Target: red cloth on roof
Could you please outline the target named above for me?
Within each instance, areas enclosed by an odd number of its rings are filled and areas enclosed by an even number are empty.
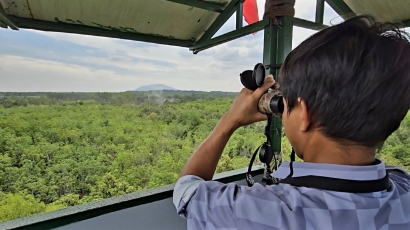
[[[256,0],[245,0],[245,1],[243,4],[243,13],[245,20],[248,24],[249,25],[259,21],[258,9]]]

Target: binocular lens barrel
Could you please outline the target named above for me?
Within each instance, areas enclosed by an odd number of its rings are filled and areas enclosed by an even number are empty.
[[[275,90],[271,91],[264,94],[263,94],[261,98],[259,99],[258,108],[259,112],[263,113],[264,114],[282,114],[284,109],[284,106],[282,98],[284,98]]]
[[[282,114],[284,110],[283,97],[278,95],[274,95],[276,96],[273,96],[270,102],[270,106],[271,110],[274,114]]]

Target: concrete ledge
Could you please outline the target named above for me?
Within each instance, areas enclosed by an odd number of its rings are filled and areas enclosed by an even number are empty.
[[[66,208],[59,210],[22,218],[2,223],[0,223],[0,229],[28,229],[32,230],[39,229],[43,230],[57,228],[69,224],[85,220],[109,213],[149,203],[165,199],[172,197],[174,184],[168,185],[143,191],[110,198],[98,201]],[[227,183],[244,180],[247,168],[244,168],[227,172],[216,174],[213,179],[220,182]],[[254,176],[263,174],[263,168],[255,165],[252,169],[252,175]]]

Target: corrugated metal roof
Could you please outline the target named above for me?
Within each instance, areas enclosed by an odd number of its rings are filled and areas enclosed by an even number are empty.
[[[219,12],[188,6],[193,3],[183,4],[190,1],[147,0],[123,0],[119,1],[107,0],[0,0],[6,14],[20,18],[31,19],[42,21],[63,23],[86,26],[130,33],[134,33],[150,35],[168,38],[183,40],[197,41],[217,18],[220,13]],[[212,3],[216,6],[220,6],[223,9],[231,0],[209,0],[204,2]],[[191,2],[199,2],[201,1],[195,0]],[[54,26],[58,27],[59,23]]]
[[[121,0],[116,1],[112,0],[0,0],[0,27],[9,27],[13,29],[22,28],[61,32],[84,34],[142,41],[187,47],[195,47],[199,50],[211,47],[251,33],[264,28],[264,23],[257,23],[217,39],[209,40],[216,32],[236,10],[239,3],[245,0]],[[358,14],[371,14],[381,21],[396,22],[403,22],[406,27],[410,26],[410,0],[325,0],[338,13],[343,16],[353,13]],[[321,24],[317,22],[312,26],[312,22],[303,22],[309,28],[321,28]]]

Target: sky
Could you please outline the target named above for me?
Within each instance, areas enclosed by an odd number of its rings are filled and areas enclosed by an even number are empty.
[[[223,91],[238,92],[243,88],[239,79],[239,73],[247,69],[252,69],[256,63],[262,62],[263,52],[263,30],[254,35],[249,35],[201,52],[195,55],[187,48],[101,37],[20,29],[19,31],[0,28],[0,92],[119,92],[136,89],[141,86],[152,84],[164,84],[180,90],[215,91]],[[296,1],[295,7],[296,17],[314,21],[316,0]],[[316,31],[294,27],[293,48]],[[329,25],[341,18],[326,4],[324,22]],[[235,13],[218,32],[215,36],[231,31],[235,29]],[[260,19],[263,15],[265,0],[257,0]]]

